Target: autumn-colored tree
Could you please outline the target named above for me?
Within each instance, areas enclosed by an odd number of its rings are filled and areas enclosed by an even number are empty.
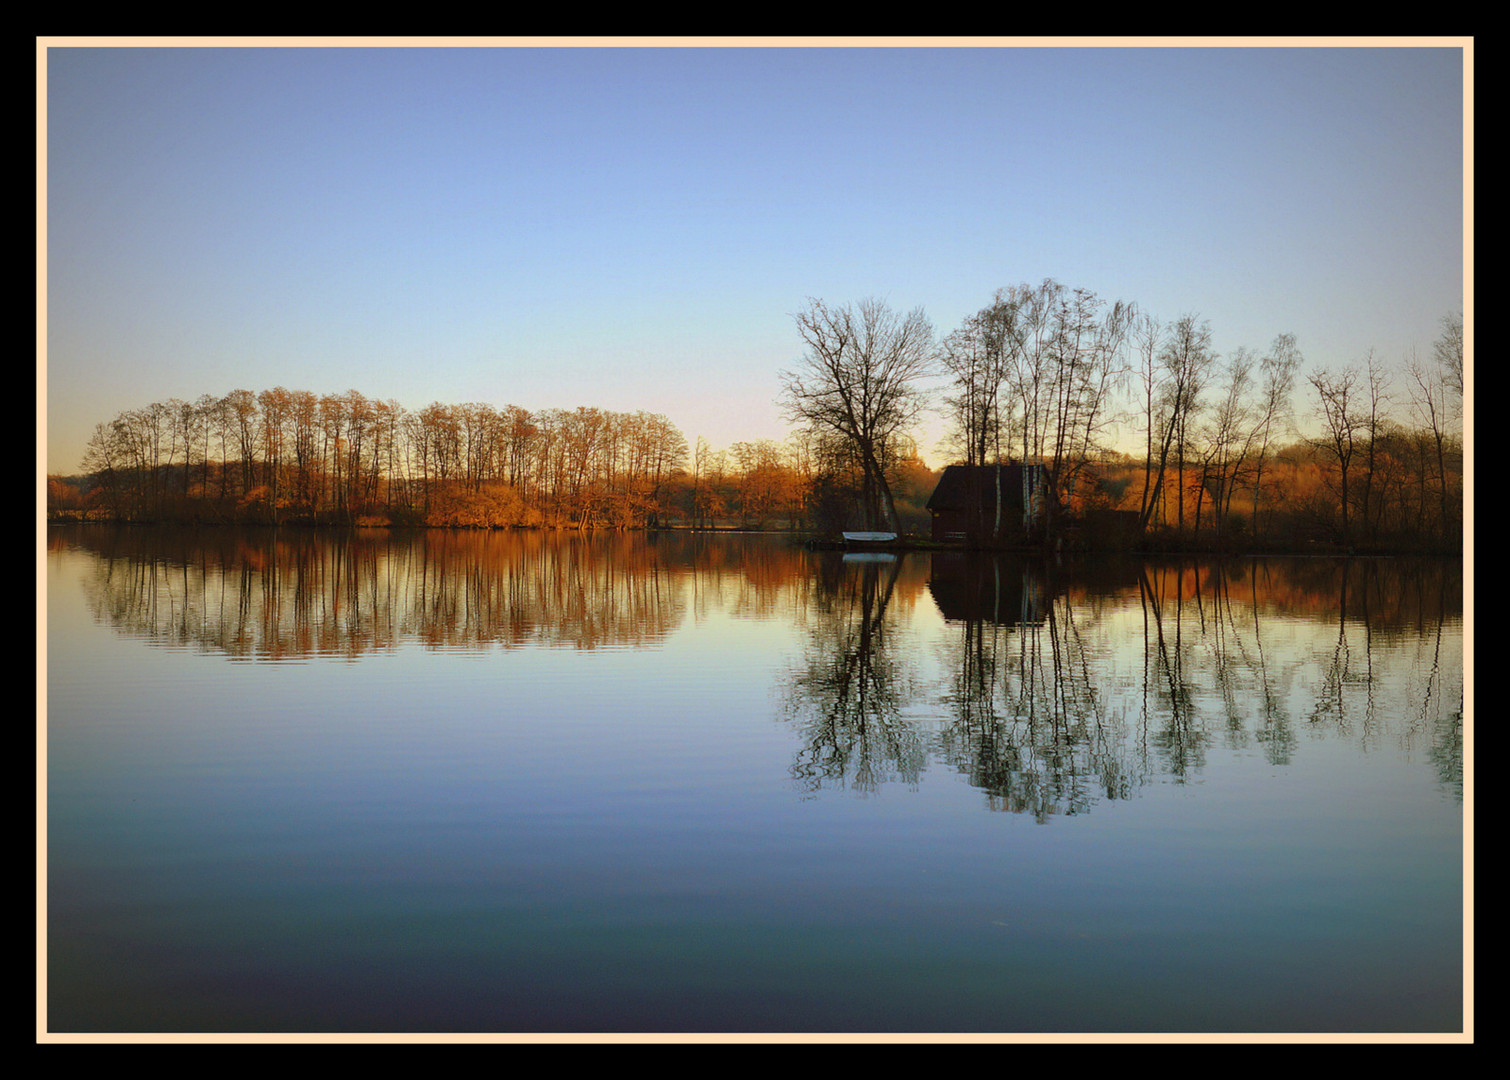
[[[46,483],[46,507],[49,516],[60,513],[81,511],[84,506],[83,494],[77,485],[58,477],[48,476]]]
[[[277,521],[282,493],[281,486],[286,428],[290,421],[291,396],[289,391],[280,386],[260,393],[256,398],[260,409],[260,440],[265,483],[270,487],[273,521]]]
[[[236,389],[227,394],[225,399],[230,429],[234,435],[239,452],[240,472],[240,492],[245,493],[255,485],[254,468],[256,447],[255,426],[257,411],[256,397],[250,390]]]

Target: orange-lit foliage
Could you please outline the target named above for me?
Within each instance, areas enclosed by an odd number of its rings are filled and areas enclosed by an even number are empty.
[[[1441,498],[1443,481],[1430,433],[1385,423],[1374,441],[1361,443],[1350,466],[1349,503],[1350,537],[1344,544],[1338,461],[1301,442],[1285,447],[1266,459],[1255,500],[1256,461],[1238,462],[1229,513],[1220,521],[1222,545],[1279,550],[1318,545],[1366,550],[1450,550],[1461,544],[1463,481],[1461,440],[1449,439],[1445,455],[1447,499]],[[1068,508],[1073,516],[1107,510],[1136,511],[1141,503],[1145,473],[1141,461],[1110,455],[1089,467],[1070,496]],[[1188,468],[1186,490],[1179,492],[1173,474],[1167,476],[1150,525],[1150,535],[1176,542],[1177,500],[1184,498],[1185,545],[1212,546],[1219,537],[1212,490],[1201,491],[1202,472]],[[1200,529],[1194,528],[1200,510]]]

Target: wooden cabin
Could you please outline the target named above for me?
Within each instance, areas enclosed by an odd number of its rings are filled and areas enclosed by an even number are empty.
[[[1027,535],[1043,507],[1045,474],[1042,465],[1010,464],[981,466],[953,465],[946,467],[926,505],[931,515],[931,536],[934,541],[975,543],[1019,539]],[[998,529],[998,492],[1001,504]]]

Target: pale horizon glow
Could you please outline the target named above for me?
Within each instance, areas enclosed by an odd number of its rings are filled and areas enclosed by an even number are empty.
[[[717,447],[789,434],[777,403],[781,374],[802,358],[792,316],[812,297],[839,305],[877,296],[904,311],[921,305],[942,337],[1007,285],[1053,278],[1171,320],[1191,312],[1210,322],[1216,351],[1264,350],[1279,333],[1295,333],[1309,369],[1361,363],[1370,350],[1392,368],[1429,353],[1443,315],[1465,310],[1465,47],[1462,38],[1395,47],[962,47],[427,47],[46,47],[44,330],[45,471],[74,474],[94,425],[154,401],[272,388],[362,394],[419,410],[431,401],[664,413],[689,439]],[[935,423],[919,448],[937,466]]]

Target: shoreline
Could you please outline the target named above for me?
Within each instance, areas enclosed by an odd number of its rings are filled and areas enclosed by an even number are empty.
[[[746,528],[734,526],[699,528],[676,526],[622,528],[599,526],[464,526],[380,523],[280,522],[86,520],[80,516],[48,515],[46,527],[182,528],[231,529],[283,529],[326,532],[387,530],[396,532],[439,531],[451,533],[518,531],[597,534],[614,533],[666,533],[708,536],[783,536],[809,551],[894,553],[930,553],[1074,557],[1083,556],[1194,556],[1224,558],[1291,557],[1345,558],[1416,557],[1463,558],[1462,546],[1450,550],[1434,546],[1348,545],[1312,540],[1301,546],[1264,543],[1185,541],[1162,537],[1150,542],[1127,545],[1092,545],[1077,540],[1056,545],[1012,543],[995,544],[948,541],[905,535],[894,541],[874,543],[850,543],[832,535],[803,530]]]

